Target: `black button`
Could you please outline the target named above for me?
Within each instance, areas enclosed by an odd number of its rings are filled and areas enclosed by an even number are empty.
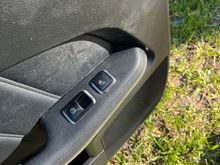
[[[89,93],[85,91],[81,91],[61,110],[63,111],[61,111],[65,118],[72,123],[76,123],[91,107],[91,106],[95,104],[95,100]]]
[[[105,71],[103,71],[99,72],[90,82],[90,85],[99,93],[103,94],[106,90],[107,88],[113,84],[115,80],[109,73]]]
[[[67,107],[64,109],[64,112],[67,118],[68,117],[71,121],[75,122],[79,119],[81,115],[84,110],[84,109],[80,107],[77,103],[74,103],[71,108]]]

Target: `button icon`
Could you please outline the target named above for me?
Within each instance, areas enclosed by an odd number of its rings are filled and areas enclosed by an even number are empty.
[[[77,109],[74,107],[72,107],[69,112],[73,115],[76,113]]]
[[[101,85],[107,84],[106,83],[106,82],[102,80],[98,80],[98,84]]]

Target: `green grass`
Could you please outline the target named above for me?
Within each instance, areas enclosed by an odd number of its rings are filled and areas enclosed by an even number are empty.
[[[170,0],[171,38],[171,51],[169,76],[166,89],[163,98],[153,113],[145,122],[133,136],[121,149],[115,156],[109,164],[119,165],[120,164],[157,164],[180,165],[184,164],[189,165],[200,164],[209,165],[220,164],[220,31],[220,0]]]

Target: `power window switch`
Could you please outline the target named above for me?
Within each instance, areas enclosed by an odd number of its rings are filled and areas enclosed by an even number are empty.
[[[105,93],[115,82],[115,78],[109,73],[106,71],[100,71],[90,82],[90,86],[96,91],[101,94]]]
[[[75,102],[72,106],[73,107],[64,109],[63,114],[64,112],[65,118],[66,116],[69,120],[74,122],[74,123],[78,121],[81,116],[81,114],[83,114],[84,109],[82,108]]]
[[[95,103],[95,99],[86,91],[81,91],[62,109],[62,115],[70,122],[74,124],[75,123],[92,107]]]

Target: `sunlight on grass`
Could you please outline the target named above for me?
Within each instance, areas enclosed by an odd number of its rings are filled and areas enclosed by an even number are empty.
[[[220,0],[193,0],[189,1],[185,0],[170,0],[171,36],[172,39],[169,76],[166,90],[162,99],[153,113],[139,129],[137,133],[129,140],[115,156],[109,164],[134,164],[138,165],[143,164],[185,164],[189,165],[200,164],[220,164],[220,31]]]

